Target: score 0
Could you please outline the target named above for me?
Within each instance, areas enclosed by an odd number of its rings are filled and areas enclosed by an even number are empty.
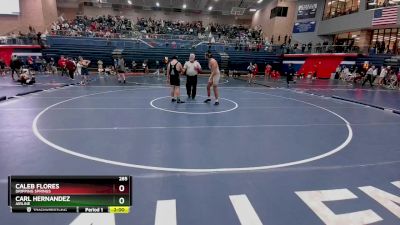
[[[118,176],[117,189],[117,193],[129,193],[130,185],[130,177],[126,176],[120,176],[119,178]]]
[[[128,196],[120,196],[118,199],[118,204],[121,205],[126,205],[128,198],[130,202],[131,186],[130,188],[131,182],[131,177],[129,176],[120,176],[118,177],[118,181],[116,184],[116,194],[128,194]]]

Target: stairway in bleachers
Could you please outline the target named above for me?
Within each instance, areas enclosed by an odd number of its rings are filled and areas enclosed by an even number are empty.
[[[219,66],[220,68],[221,69],[227,71],[225,70],[229,70],[229,59],[230,61],[229,55],[224,52],[219,52],[219,54],[221,57],[221,61]]]

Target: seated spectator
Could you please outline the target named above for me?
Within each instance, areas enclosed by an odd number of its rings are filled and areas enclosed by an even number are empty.
[[[23,69],[21,74],[20,75],[18,80],[16,81],[22,84],[20,85],[33,85],[35,82],[35,76],[34,74],[30,75],[30,73],[29,69]]]
[[[397,85],[398,82],[397,75],[393,70],[390,75],[388,88],[393,89],[395,89]]]
[[[137,68],[137,63],[134,61],[132,61],[131,65],[132,63],[132,71],[135,72]]]
[[[112,67],[111,66],[107,66],[105,69],[106,70],[104,70],[106,75],[112,75]]]

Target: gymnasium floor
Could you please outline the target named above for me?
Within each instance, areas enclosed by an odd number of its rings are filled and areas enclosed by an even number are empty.
[[[120,85],[112,78],[95,78],[89,86],[68,86],[28,95],[0,103],[0,201],[0,224],[30,224],[34,225],[87,224],[147,225],[151,224],[186,225],[259,225],[368,224],[396,225],[400,222],[399,205],[381,204],[370,196],[393,196],[392,201],[398,200],[400,193],[400,115],[371,107],[309,93],[322,86],[299,85],[290,89],[257,85],[251,87],[241,80],[225,79],[220,82],[221,105],[204,104],[206,78],[199,78],[198,96],[196,100],[179,105],[170,103],[168,87],[161,77],[128,77],[127,85]],[[133,175],[133,200],[132,211],[129,215],[93,214],[12,214],[7,207],[7,175],[122,175]],[[324,81],[324,93],[335,93],[340,86]],[[378,102],[400,108],[397,99],[380,98]],[[346,97],[357,98],[357,92],[346,88]],[[372,92],[365,90],[367,101],[374,98]],[[392,91],[394,97],[399,91]],[[186,90],[182,87],[183,97]]]
[[[20,93],[31,92],[29,91],[40,90],[44,90],[65,85],[66,84],[71,84],[75,82],[65,76],[61,77],[62,76],[56,76],[47,74],[43,75],[40,75],[36,77],[36,81],[37,83],[33,86],[22,86],[18,83],[12,81],[10,74],[7,74],[7,76],[0,76],[0,97],[3,96],[11,97],[16,95]]]

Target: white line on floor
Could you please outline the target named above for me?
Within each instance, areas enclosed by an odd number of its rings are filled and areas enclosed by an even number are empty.
[[[37,110],[41,110],[44,108],[0,108],[0,111],[22,111]]]
[[[115,225],[115,214],[105,213],[83,213],[78,215],[70,224],[71,225]]]
[[[112,108],[90,108],[92,107],[84,108],[76,108],[72,107],[64,108],[59,107],[61,108],[53,108],[50,110],[151,110],[155,110],[154,108],[150,107],[130,107]]]
[[[155,220],[155,225],[176,225],[177,223],[176,210],[176,200],[174,199],[172,200],[161,200],[157,201],[156,211]]]
[[[95,130],[131,130],[152,129],[205,129],[228,128],[253,128],[276,127],[301,127],[324,126],[346,126],[343,124],[300,124],[296,125],[292,124],[285,125],[283,124],[279,124],[275,125],[271,124],[272,125],[243,125],[221,126],[187,126],[171,127],[165,126],[143,127],[107,127],[79,128],[42,128],[44,129],[39,128],[40,131],[64,131]]]
[[[314,106],[332,114],[342,120],[347,128],[347,137],[341,144],[325,153],[301,160],[293,161],[272,165],[267,165],[251,167],[227,168],[184,168],[162,167],[144,165],[120,162],[83,154],[60,146],[48,140],[41,134],[37,125],[40,118],[43,114],[51,108],[70,101],[91,96],[116,92],[125,91],[127,89],[120,89],[122,90],[117,90],[94,93],[80,96],[62,101],[49,106],[38,114],[33,121],[32,126],[32,130],[35,136],[43,142],[56,150],[72,155],[90,160],[116,165],[128,167],[141,169],[162,171],[179,172],[191,172],[195,173],[212,172],[230,172],[247,171],[260,170],[273,169],[303,164],[322,159],[330,156],[344,149],[351,141],[353,137],[353,131],[349,122],[345,118],[334,112],[321,106],[316,105],[308,102],[292,98],[276,95],[269,95],[292,101],[302,102],[305,104]],[[259,94],[268,95],[266,92],[258,92]]]
[[[149,107],[109,107],[111,108],[103,107],[60,107],[58,108],[52,108],[48,111],[57,110],[148,110],[153,109],[155,108]],[[302,109],[315,108],[311,106],[244,106],[239,108],[238,109],[238,110],[249,109]],[[38,107],[35,107],[31,108],[0,108],[0,111],[18,111],[39,110],[43,110],[43,108]],[[331,108],[341,108],[345,109],[346,108],[350,109],[355,108],[355,109],[360,108],[369,108],[368,106],[362,107],[364,106],[326,106],[324,107]],[[201,105],[205,103],[203,103],[186,103],[184,104]]]
[[[345,165],[323,166],[318,166],[296,167],[289,167],[273,169],[266,171],[252,171],[249,173],[258,173],[279,172],[287,172],[300,173],[310,171],[322,171],[339,170],[343,170],[355,168],[362,168],[366,169],[368,167],[387,166],[400,164],[400,161],[384,161],[386,162],[381,162],[365,164]],[[170,177],[195,176],[210,176],[211,174],[206,172],[202,173],[187,173],[184,172],[180,173],[148,173],[141,175],[136,175],[135,178],[138,179],[153,179]],[[394,182],[391,184],[396,185],[400,188],[400,181],[398,182]],[[218,175],[218,173],[214,173],[214,175]],[[245,172],[248,173],[250,172]]]
[[[237,125],[215,126],[179,126],[175,127],[171,126],[163,126],[143,127],[139,126],[135,127],[85,127],[81,128],[77,127],[73,128],[39,128],[40,131],[48,132],[49,131],[77,131],[96,130],[100,131],[101,130],[127,130],[162,129],[214,129],[237,128],[256,128],[279,127],[303,127],[326,126],[345,126],[345,124],[335,123],[330,124],[275,124],[259,125]],[[352,126],[378,126],[382,125],[399,126],[400,123],[367,123],[363,124],[359,123],[360,124],[349,124]],[[27,129],[21,128],[22,129],[16,128],[9,129],[5,128],[0,128],[0,132],[12,132],[27,131],[31,131],[31,129],[25,128]]]
[[[147,96],[149,97],[142,97],[130,96],[131,97],[122,96],[108,97],[110,96],[106,97],[90,97],[90,99],[151,99],[156,97]],[[74,96],[31,96],[31,98],[40,99],[55,99],[72,98],[80,95],[76,95]]]
[[[230,195],[229,197],[238,217],[240,221],[241,225],[262,225],[262,223],[252,205],[248,199],[246,195]]]
[[[254,128],[277,127],[302,127],[325,126],[345,126],[345,124],[335,123],[331,124],[328,123],[324,124],[277,124],[255,125],[236,125],[214,126],[175,126],[177,127],[171,126],[160,126],[144,127],[140,126],[134,127],[98,127],[86,128],[88,127],[82,128],[39,128],[40,131],[68,131],[91,130],[130,130],[153,129],[214,129],[223,128],[221,129],[228,128]],[[392,125],[396,126],[400,125],[400,123],[369,123],[363,124],[349,124],[352,126],[364,126],[387,125]],[[19,130],[18,128],[14,130]]]

